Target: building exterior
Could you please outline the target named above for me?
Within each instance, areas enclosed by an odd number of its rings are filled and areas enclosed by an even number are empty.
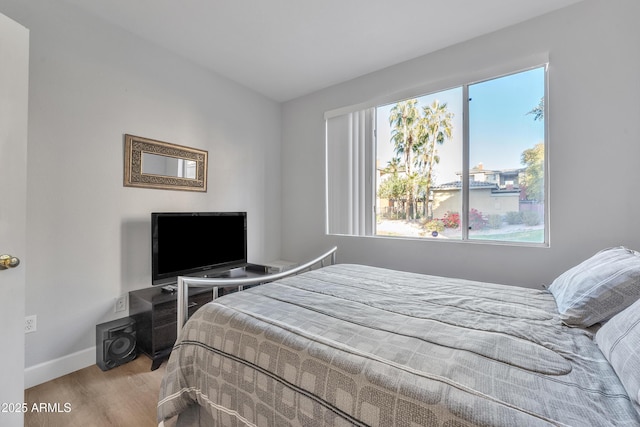
[[[520,212],[520,200],[523,198],[519,184],[519,177],[524,172],[523,168],[518,169],[490,170],[484,169],[484,165],[480,164],[470,170],[469,207],[478,211],[484,216],[495,215],[504,215],[508,212]],[[443,218],[447,212],[460,212],[461,205],[462,180],[447,183],[434,187],[432,191],[432,218]]]

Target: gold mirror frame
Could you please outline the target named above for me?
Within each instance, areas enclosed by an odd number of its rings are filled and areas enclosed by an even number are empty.
[[[160,189],[207,192],[207,178],[208,152],[206,151],[169,143],[141,137],[125,134],[124,177],[124,186]],[[179,159],[195,162],[195,178],[184,178],[143,172],[143,157],[145,153],[167,157],[173,159]]]

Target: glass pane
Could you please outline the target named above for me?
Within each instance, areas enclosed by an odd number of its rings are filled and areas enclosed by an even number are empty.
[[[196,178],[196,161],[145,152],[143,152],[142,156],[141,173],[146,174],[157,175],[171,177],[194,179]]]
[[[479,83],[469,86],[469,239],[544,243],[544,160],[545,156],[544,109],[545,71],[543,67]]]
[[[376,235],[429,238],[461,238],[460,223],[461,201],[462,146],[463,140],[462,87],[378,107],[376,113],[377,129],[376,152]]]

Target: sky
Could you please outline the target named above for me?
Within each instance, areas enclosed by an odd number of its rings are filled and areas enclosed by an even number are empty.
[[[482,162],[484,169],[509,169],[522,167],[520,159],[523,151],[544,140],[544,120],[534,121],[534,114],[526,114],[537,106],[544,95],[544,67],[469,85],[469,120],[470,162],[471,168]],[[441,160],[435,171],[435,183],[440,184],[456,180],[455,172],[462,172],[462,142],[463,138],[462,87],[419,97],[418,102],[420,110],[435,99],[447,103],[448,110],[454,113],[452,139],[439,146],[438,150]],[[393,104],[377,107],[377,157],[382,167],[393,157],[393,145],[390,141],[391,133],[388,117]]]

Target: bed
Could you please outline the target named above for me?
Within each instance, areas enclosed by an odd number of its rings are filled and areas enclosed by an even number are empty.
[[[534,289],[410,273],[354,264],[334,264],[221,297],[202,307],[186,322],[168,362],[159,397],[158,421],[161,426],[168,420],[179,426],[449,426],[640,426],[640,368],[637,351],[640,346],[640,266],[634,271],[626,265],[640,265],[638,253],[623,247],[605,249],[559,276],[548,289]]]

